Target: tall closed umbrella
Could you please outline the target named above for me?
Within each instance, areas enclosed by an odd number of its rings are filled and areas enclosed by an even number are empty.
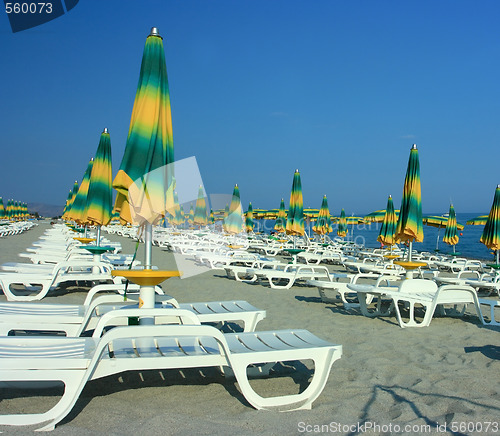
[[[98,226],[97,245],[100,245],[100,232],[101,226],[107,226],[111,220],[113,207],[112,200],[112,180],[110,135],[106,127],[101,135],[98,147],[95,155],[90,177],[86,207],[82,219],[86,224]]]
[[[297,168],[294,174],[290,198],[289,207],[286,224],[286,233],[295,236],[303,236],[305,231],[304,224],[303,203],[303,199],[300,174]]]
[[[249,233],[253,232],[254,227],[253,210],[251,202],[250,201],[248,208],[245,219],[245,229],[247,233]]]
[[[113,182],[113,186],[118,192],[114,208],[119,211],[121,222],[133,222],[144,226],[145,256],[144,264],[145,268],[144,275],[151,277],[160,277],[159,281],[148,280],[147,284],[141,284],[140,297],[140,306],[147,308],[154,308],[154,285],[175,274],[164,275],[167,272],[152,271],[152,225],[162,219],[167,211],[173,211],[174,176],[168,166],[174,162],[174,151],[169,90],[163,42],[157,28],[152,28],[150,35],[146,39],[139,78],[125,150],[118,172]]]
[[[153,28],[146,40],[137,90],[134,103],[126,146],[119,170],[113,182],[113,186],[118,192],[114,208],[119,211],[121,222],[134,222],[148,226],[161,218],[167,209],[173,208],[173,174],[168,173],[163,177],[163,170],[167,170],[167,165],[174,162],[174,152],[169,91],[163,41],[156,28]],[[146,259],[146,267],[150,267],[150,259]]]
[[[6,217],[6,213],[5,208],[3,203],[3,199],[4,198],[0,197],[0,219],[4,219]]]
[[[401,241],[409,243],[408,257],[408,261],[411,262],[412,246],[413,242],[422,242],[424,237],[423,230],[421,199],[421,192],[419,158],[417,146],[414,143],[411,149],[404,184],[403,194],[399,217],[396,230],[396,238]]]
[[[443,240],[447,244],[453,246],[453,251],[455,254],[455,247],[459,240],[457,225],[456,214],[452,203],[450,206],[448,219]]]
[[[396,214],[394,208],[392,196],[389,195],[386,210],[384,217],[377,240],[384,245],[390,246],[392,247],[396,242],[395,234],[397,222]]]
[[[71,220],[81,223],[85,211],[88,191],[89,187],[90,179],[90,175],[92,170],[93,162],[93,157],[89,162],[81,183],[78,189],[78,191],[66,216]]]
[[[233,234],[237,234],[243,232],[243,219],[242,215],[243,213],[240,198],[240,194],[239,189],[237,183],[233,190],[232,197],[227,216],[224,222],[224,230],[228,233]]]
[[[204,195],[204,191],[202,186],[199,187],[198,197],[196,202],[193,221],[195,225],[201,226],[205,226],[208,224],[208,220],[206,203]]]
[[[178,226],[184,223],[185,219],[180,206],[179,203],[177,192],[174,191],[174,209],[173,214],[172,212],[173,217],[171,221],[171,225]]]
[[[342,207],[340,217],[338,223],[337,235],[340,237],[344,238],[347,234],[348,232],[347,221],[344,209]]]
[[[320,235],[324,235],[329,233],[332,231],[331,224],[331,216],[329,211],[328,202],[325,194],[322,201],[321,207],[318,214],[316,223],[313,227],[314,232]]]
[[[500,241],[500,185],[497,185],[495,192],[493,203],[485,226],[480,240],[487,248],[491,250],[496,251],[496,264],[499,265]]]
[[[280,205],[276,219],[274,230],[279,233],[284,233],[286,230],[286,225],[287,213],[285,208],[284,199],[282,198],[280,202]]]

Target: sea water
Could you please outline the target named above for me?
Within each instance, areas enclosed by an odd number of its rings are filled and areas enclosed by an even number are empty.
[[[466,221],[481,215],[485,215],[485,213],[457,213],[457,223],[464,225],[464,230],[458,231],[459,241],[454,250],[462,257],[485,260],[488,261],[494,261],[494,255],[480,240],[484,227],[483,225],[465,225]],[[380,231],[381,223],[365,223],[367,224],[348,225],[348,233],[345,239],[357,243],[369,248],[379,248],[380,244],[377,240]],[[437,249],[439,254],[449,254],[453,252],[453,248],[443,242],[443,237],[445,232],[444,228],[439,229],[434,227],[423,225],[424,237],[423,242],[413,244],[414,249],[420,251],[433,252]],[[274,220],[256,220],[256,232],[258,225],[260,230],[269,233],[274,227]],[[336,235],[337,225],[333,223],[333,231],[329,236],[333,239]],[[306,223],[306,231],[310,236],[312,231],[312,223],[309,227]]]

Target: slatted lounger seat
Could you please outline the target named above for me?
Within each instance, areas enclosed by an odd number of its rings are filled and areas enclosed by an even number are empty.
[[[51,430],[72,410],[87,381],[133,370],[141,370],[222,367],[234,375],[244,397],[255,409],[274,410],[310,409],[314,400],[320,395],[327,381],[333,362],[341,357],[342,346],[329,343],[318,338],[306,330],[294,330],[225,334],[213,327],[199,324],[196,318],[191,312],[171,308],[173,318],[177,317],[184,325],[149,325],[116,327],[101,336],[103,327],[112,323],[116,311],[104,315],[91,338],[43,337],[0,337],[0,383],[22,382],[25,387],[29,382],[50,381],[61,381],[65,384],[64,394],[56,405],[44,413],[0,415],[0,425],[22,426],[46,423],[38,430]],[[254,391],[249,382],[247,368],[251,365],[264,365],[264,369],[276,362],[302,361],[311,359],[314,363],[314,374],[308,387],[298,394],[262,398]],[[158,309],[136,309],[129,311],[136,316],[155,317]],[[199,393],[203,396],[203,386]]]

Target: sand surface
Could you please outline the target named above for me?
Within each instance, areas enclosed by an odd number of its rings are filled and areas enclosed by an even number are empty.
[[[295,286],[288,290],[275,290],[262,286],[229,280],[222,271],[211,271],[185,279],[174,278],[165,282],[163,288],[180,302],[241,299],[267,311],[267,317],[257,325],[258,330],[303,328],[328,341],[343,345],[343,357],[334,363],[326,386],[311,410],[282,413],[254,410],[245,400],[234,381],[222,378],[216,370],[150,371],[128,373],[89,382],[69,416],[57,426],[53,434],[92,435],[99,433],[113,435],[136,434],[190,435],[235,434],[249,435],[262,434],[280,435],[328,433],[339,434],[496,434],[500,434],[500,328],[482,326],[473,312],[463,318],[435,317],[428,328],[400,329],[395,317],[369,319],[354,310],[348,312],[340,305],[322,303],[316,288]],[[0,239],[0,263],[24,260],[16,256],[37,240],[49,224],[42,221],[39,226],[23,234]],[[290,390],[295,393],[308,378],[308,368],[300,365],[298,371],[284,372],[283,377],[255,381],[255,387],[261,393]],[[1,412],[42,408],[54,400],[54,393],[23,398],[16,392],[1,390],[0,403]],[[85,292],[58,293],[42,301],[48,303],[83,303]],[[175,265],[173,255],[154,246],[153,263],[162,269],[171,269]],[[133,252],[135,245],[134,240],[106,234],[111,241],[121,241],[125,253]],[[31,434],[31,430],[0,426],[6,434]],[[494,423],[486,433],[488,422]],[[143,256],[141,244],[139,258]],[[0,302],[6,298],[0,294]]]

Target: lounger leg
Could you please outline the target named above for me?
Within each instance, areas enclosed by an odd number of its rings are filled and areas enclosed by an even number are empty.
[[[340,351],[331,349],[325,350],[317,350],[314,356],[303,357],[314,361],[315,368],[313,378],[307,388],[299,394],[289,395],[267,398],[263,398],[254,391],[249,382],[247,374],[247,366],[252,363],[257,363],[247,359],[249,357],[232,355],[231,360],[232,367],[237,381],[243,394],[248,402],[257,409],[267,410],[283,408],[285,406],[292,406],[292,408],[287,407],[285,410],[289,410],[310,409],[314,401],[322,391],[327,381],[331,367],[334,361],[341,357]]]
[[[35,414],[22,414],[0,415],[0,425],[22,426],[38,424],[49,421],[46,425],[36,431],[44,431],[53,430],[56,424],[62,420],[71,410],[77,399],[85,383],[81,383],[86,371],[66,370],[59,370],[57,373],[57,379],[55,379],[53,372],[44,374],[40,371],[13,370],[2,373],[2,381],[62,381],[65,386],[63,395],[57,404],[49,410],[43,413]]]

